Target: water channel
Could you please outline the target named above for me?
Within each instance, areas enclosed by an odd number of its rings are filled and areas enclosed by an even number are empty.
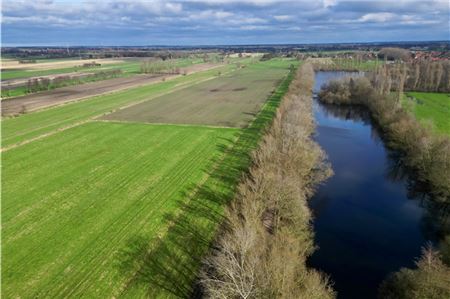
[[[326,152],[335,174],[320,187],[311,202],[314,218],[315,241],[319,248],[308,261],[309,265],[328,274],[334,283],[334,288],[338,293],[338,298],[376,298],[379,285],[390,272],[398,271],[402,267],[413,267],[415,259],[420,256],[421,248],[430,240],[435,240],[432,224],[422,201],[412,194],[407,174],[402,169],[393,153],[386,148],[378,130],[372,123],[367,110],[360,107],[339,106],[323,104],[314,99],[314,112],[317,124],[317,132],[315,139]],[[317,72],[314,93],[318,92],[323,84],[333,78],[350,75],[342,72]]]

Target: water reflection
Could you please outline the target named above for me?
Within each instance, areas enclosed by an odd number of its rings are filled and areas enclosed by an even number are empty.
[[[384,145],[382,133],[372,124],[368,111],[361,106],[341,106],[320,104],[316,99],[314,106],[315,117],[318,124],[316,139],[329,156],[335,175],[319,189],[310,203],[315,216],[314,227],[316,235],[316,242],[320,248],[309,260],[309,264],[329,274],[334,282],[339,298],[376,298],[378,286],[388,273],[395,271],[402,267],[413,267],[415,258],[419,256],[421,247],[427,242],[437,240],[439,224],[437,224],[428,200],[426,190],[414,180],[414,175],[407,171],[399,154],[388,149]],[[316,76],[315,92],[319,90],[321,85],[332,78],[347,76],[349,73],[319,72]]]

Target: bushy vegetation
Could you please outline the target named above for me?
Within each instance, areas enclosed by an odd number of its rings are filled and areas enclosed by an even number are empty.
[[[429,247],[423,249],[422,256],[416,263],[417,269],[415,270],[404,268],[393,274],[381,285],[380,290],[379,297],[383,299],[437,299],[450,298],[450,268],[445,265],[440,258],[439,253]]]
[[[253,155],[253,166],[240,183],[236,197],[226,212],[226,220],[222,231],[210,256],[205,259],[202,283],[209,298],[333,298],[334,294],[326,277],[312,269],[308,269],[305,264],[306,259],[314,250],[310,222],[312,217],[306,201],[312,194],[316,185],[326,179],[332,173],[325,161],[325,155],[311,137],[314,131],[311,94],[314,73],[311,65],[307,64],[300,68],[280,106],[273,122]]]
[[[410,51],[406,49],[390,47],[385,47],[387,48],[382,48],[378,53],[378,57],[382,59],[393,61],[394,60],[398,60],[407,61],[412,58],[411,57],[411,53]]]

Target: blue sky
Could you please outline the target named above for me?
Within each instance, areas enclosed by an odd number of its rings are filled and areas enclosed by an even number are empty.
[[[259,44],[355,42],[389,41],[449,40],[449,0],[298,0],[294,1],[256,0],[127,0],[3,0],[2,9],[2,42],[4,46],[25,45],[159,45],[192,45]]]

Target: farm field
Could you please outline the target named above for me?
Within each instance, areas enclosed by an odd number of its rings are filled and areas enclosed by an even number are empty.
[[[450,135],[450,94],[442,93],[411,92],[407,92],[407,96],[413,99],[413,104],[411,110],[418,119],[422,121],[431,122],[437,132],[445,134]]]
[[[61,59],[59,60],[37,60],[36,63],[21,63],[17,60],[10,60],[2,61],[1,65],[2,69],[6,71],[13,70],[41,70],[56,69],[66,67],[71,67],[80,65],[84,63],[90,63],[94,62],[99,63],[103,65],[119,63],[125,61],[121,59]]]
[[[2,120],[2,146],[6,147],[38,137],[42,135],[51,133],[62,129],[67,126],[72,126],[80,122],[87,121],[92,118],[107,113],[111,112],[121,107],[142,101],[148,100],[169,92],[206,80],[214,78],[219,70],[223,72],[232,71],[236,66],[231,64],[215,69],[195,73],[159,83],[133,88],[109,94],[102,95],[83,101],[78,101],[44,110],[38,111],[12,118],[6,118]]]
[[[251,64],[247,67],[209,81],[204,82],[176,92],[168,94],[152,100],[103,116],[101,119],[108,120],[157,123],[200,124],[231,127],[245,127],[254,116],[258,112],[270,93],[279,83],[281,79],[286,73],[291,61],[287,60],[276,60],[270,63]]]
[[[111,297],[119,294],[121,285],[125,282],[114,264],[120,261],[120,251],[126,249],[127,243],[137,237],[144,237],[149,240],[162,237],[170,222],[164,216],[175,212],[193,191],[193,187],[207,177],[206,170],[210,169],[220,153],[220,148],[228,146],[236,133],[234,129],[215,129],[198,127],[156,126],[141,124],[123,124],[95,122],[83,125],[39,141],[31,143],[4,153],[3,158],[3,253],[9,257],[2,265],[2,277],[3,295],[8,298],[15,298],[83,296],[88,298]]]
[[[126,74],[136,74],[140,72],[140,64],[143,59],[132,58],[134,59],[119,59],[117,60],[109,59],[107,64],[102,64],[101,66],[93,67],[82,67],[78,66],[92,60],[77,60],[77,65],[61,67],[61,62],[57,60],[50,63],[45,63],[46,68],[40,69],[18,69],[2,70],[2,81],[14,79],[21,79],[28,78],[71,73],[75,72],[92,73],[109,70],[120,69]],[[181,59],[175,59],[176,66],[183,67],[203,62],[203,60],[198,58],[179,58]],[[59,67],[48,67],[53,64]],[[95,61],[100,63],[101,59]]]
[[[234,65],[227,65],[220,68],[223,78],[233,74],[252,85],[252,79],[267,80],[272,90],[276,81],[280,84],[274,93],[255,91],[240,99],[259,106],[250,117],[238,120],[241,125],[246,121],[251,125],[244,128],[214,128],[202,125],[149,124],[136,120],[126,122],[94,120],[100,115],[144,101],[148,103],[182,89],[189,93],[194,91],[193,87],[216,79],[218,69],[210,70],[176,78],[172,80],[101,96],[3,120],[3,146],[25,141],[33,141],[3,151],[3,253],[9,257],[2,265],[2,285],[5,298],[53,297],[92,298],[104,297],[127,298],[173,298],[190,294],[200,256],[206,251],[221,218],[221,210],[225,202],[231,198],[236,183],[249,161],[249,151],[256,146],[261,132],[271,119],[282,95],[286,91],[293,74],[287,76],[291,60],[274,59],[236,70]],[[223,88],[235,88],[232,78]],[[232,93],[223,93],[223,97],[235,97]],[[186,99],[187,105],[193,105],[192,99]],[[211,107],[221,106],[212,100]],[[182,101],[177,109],[184,109]],[[221,114],[212,108],[211,113]],[[235,111],[227,117],[237,115]]]
[[[83,84],[84,85],[75,85],[27,95],[6,100],[2,102],[2,115],[12,115],[20,113],[25,110],[27,112],[84,98],[92,97],[98,95],[138,86],[152,84],[163,80],[175,78],[180,75],[159,75],[142,74],[130,77],[116,78]],[[203,71],[221,66],[218,64],[196,64],[192,66],[181,68],[188,73]]]
[[[141,62],[146,60],[144,59],[135,59],[128,59],[120,63],[103,65],[98,67],[73,67],[61,69],[52,69],[35,71],[31,70],[14,70],[2,72],[2,99],[7,99],[13,97],[23,96],[29,94],[27,87],[28,80],[35,78],[44,78],[53,79],[62,76],[69,76],[75,78],[71,80],[65,80],[65,86],[79,85],[92,82],[107,80],[107,78],[97,78],[92,76],[98,74],[100,75],[105,72],[121,71],[118,73],[114,74],[114,77],[126,78],[141,74],[140,68]],[[203,60],[198,58],[182,58],[173,60],[173,66],[185,69],[195,69],[197,65],[204,64]],[[58,87],[51,85],[50,84],[49,91]],[[7,79],[12,76],[15,77],[17,74],[18,78]]]
[[[78,65],[67,66],[61,65],[58,61],[50,63],[45,64],[47,68],[37,69],[2,69],[1,76],[2,74],[2,81],[6,80],[26,78],[37,77],[52,75],[63,74],[75,72],[93,72],[98,71],[107,70],[119,67],[124,67],[138,65],[139,63],[135,60],[123,61],[125,60],[110,61],[110,63],[104,65],[93,67],[83,67],[77,66],[82,64],[88,62],[84,60],[78,60]],[[56,68],[49,66],[54,63],[57,67]]]

